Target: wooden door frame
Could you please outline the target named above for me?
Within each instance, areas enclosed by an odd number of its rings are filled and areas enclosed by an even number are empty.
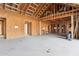
[[[6,18],[2,17],[0,17],[0,21],[2,21],[2,35],[4,35],[5,40],[6,38]]]
[[[32,35],[32,22],[25,21],[25,24],[27,24],[27,32],[28,30],[27,35]]]

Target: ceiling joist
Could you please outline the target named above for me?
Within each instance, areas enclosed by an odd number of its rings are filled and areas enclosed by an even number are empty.
[[[74,10],[74,7],[75,7],[75,9],[78,9],[79,8],[79,4],[73,4],[71,3],[69,4],[69,3],[66,3],[64,4],[64,3],[6,3],[4,4],[4,3],[2,3],[0,4],[0,8],[5,8],[5,9],[14,10],[14,11],[19,11],[20,13],[23,13],[23,14],[28,14],[28,15],[35,16],[35,17],[41,17],[42,15],[44,15],[44,12],[48,9],[49,10],[56,12],[57,10],[59,10],[59,9],[61,10],[61,8],[67,7],[67,10],[69,8],[68,12],[70,10],[70,7],[73,7]],[[50,8],[49,6],[51,6]],[[54,5],[56,5],[54,6]],[[54,10],[54,9],[56,9]],[[4,6],[5,5],[5,6]],[[4,6],[4,7],[3,6]],[[5,8],[6,7],[6,8]],[[60,12],[60,11],[59,12]],[[47,15],[46,16],[47,16]],[[44,16],[43,17],[44,17]]]

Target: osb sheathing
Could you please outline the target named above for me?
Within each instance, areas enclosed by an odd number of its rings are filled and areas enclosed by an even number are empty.
[[[48,21],[41,21],[41,34],[44,34],[48,33],[48,29],[49,23]]]
[[[32,22],[32,35],[39,35],[39,22],[37,18],[36,20],[36,18],[25,15],[22,15],[16,12],[14,12],[6,10],[0,10],[0,17],[2,17],[6,18],[6,38],[8,39],[13,38],[17,38],[27,36],[26,34],[25,36],[24,29],[24,25],[26,21],[28,22]],[[17,30],[16,28],[15,30],[15,26],[18,26]]]

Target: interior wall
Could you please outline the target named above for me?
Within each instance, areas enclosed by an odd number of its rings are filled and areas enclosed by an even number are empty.
[[[39,31],[40,28],[39,28],[41,26],[39,25],[39,20],[37,19],[33,21],[32,21],[32,28],[33,30],[32,30],[32,35],[39,35],[40,32]],[[36,21],[37,20],[37,21]]]
[[[48,31],[49,22],[47,21],[41,21],[41,25],[40,23],[41,27],[40,26],[41,31],[41,36],[42,34],[46,34],[50,31]]]
[[[24,33],[24,25],[26,21],[28,22],[32,22],[32,35],[36,35],[39,34],[38,28],[36,28],[40,26],[38,26],[39,22],[38,19],[25,15],[22,15],[16,12],[9,11],[7,10],[0,10],[0,17],[6,18],[6,37],[7,39],[14,38],[24,37],[25,36]]]

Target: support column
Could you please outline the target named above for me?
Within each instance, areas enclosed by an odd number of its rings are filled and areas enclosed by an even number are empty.
[[[74,39],[74,16],[72,14],[71,19],[71,31],[72,39]]]
[[[42,25],[40,20],[40,35],[42,35],[42,29],[41,31],[42,26],[41,28]]]

